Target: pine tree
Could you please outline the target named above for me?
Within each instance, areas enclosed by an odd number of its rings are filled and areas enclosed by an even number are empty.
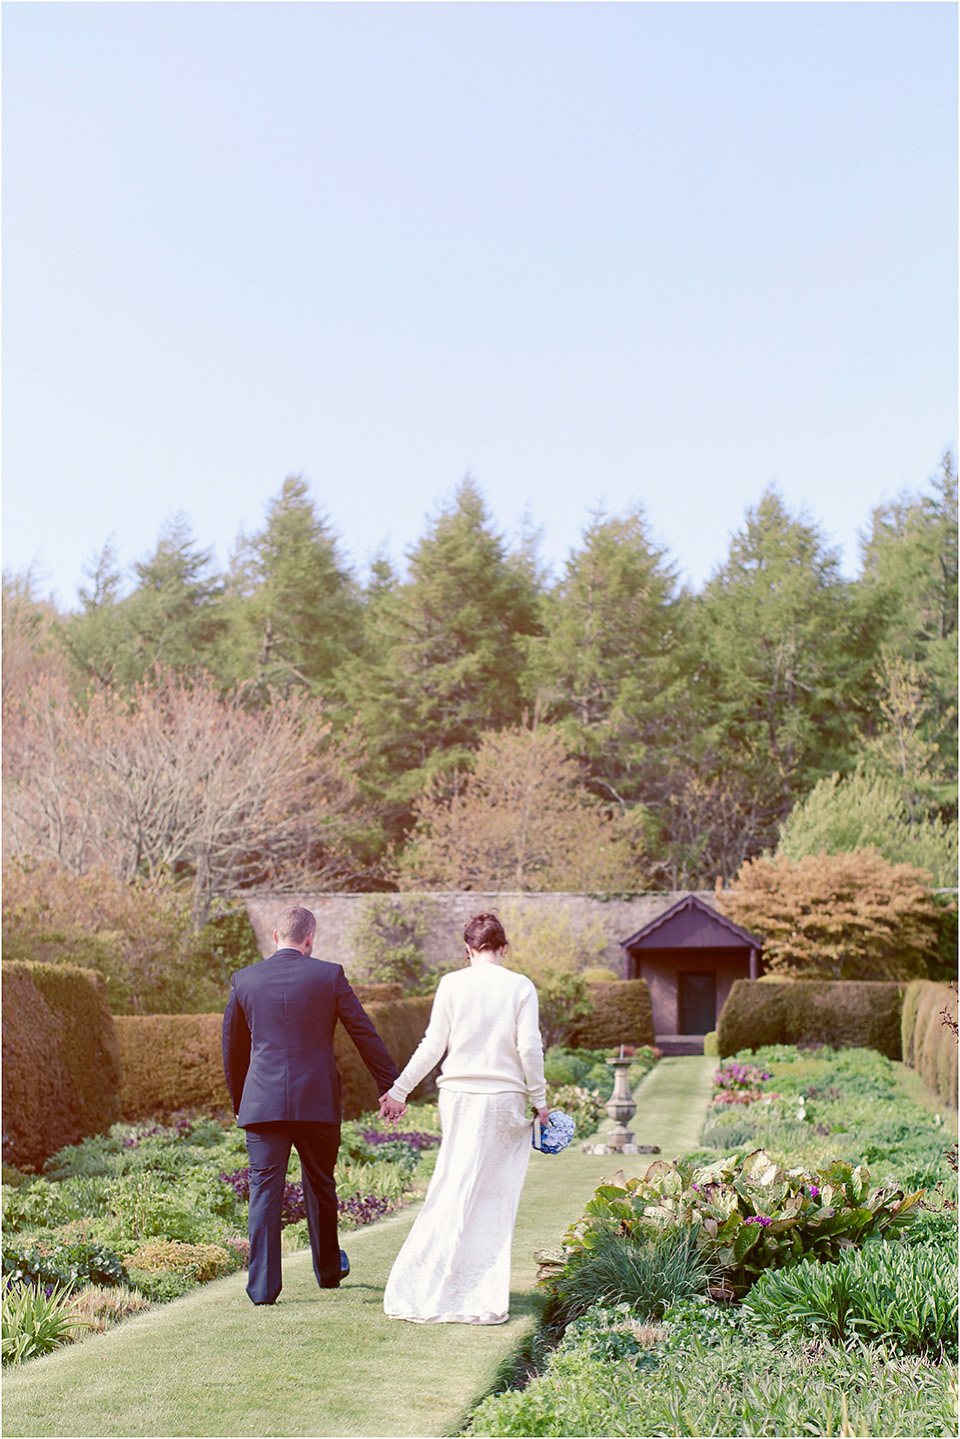
[[[231,683],[253,682],[261,691],[301,686],[330,693],[334,672],[360,642],[360,595],[340,552],[326,519],[318,514],[306,482],[299,476],[289,476],[268,507],[265,528],[237,544],[229,583],[230,627],[218,668]]]
[[[781,826],[777,852],[796,862],[804,855],[835,854],[873,847],[890,863],[909,863],[927,871],[935,888],[956,888],[957,882],[958,833],[956,820],[946,825],[939,817],[912,822],[903,799],[901,787],[895,780],[861,766],[852,774],[841,777],[838,773],[819,781],[810,794],[794,808]]]
[[[81,691],[88,685],[108,685],[113,681],[119,657],[130,644],[128,615],[121,602],[123,578],[118,562],[115,540],[112,535],[99,552],[83,569],[88,582],[77,590],[82,609],[67,617],[62,631],[64,647],[72,666],[77,687]]]
[[[369,753],[364,778],[370,792],[382,799],[385,832],[397,840],[412,820],[414,799],[428,787],[433,774],[452,774],[478,745],[482,731],[518,723],[525,705],[520,685],[524,638],[538,632],[535,588],[521,564],[512,563],[503,538],[494,531],[478,486],[466,478],[409,555],[409,578],[394,586],[384,574],[368,607],[365,651],[340,671],[348,709],[358,715]]]
[[[705,780],[738,777],[753,814],[752,854],[772,843],[778,823],[823,774],[847,767],[856,749],[870,655],[859,654],[849,589],[840,577],[837,551],[827,547],[817,527],[806,516],[792,517],[772,488],[747,515],[744,528],[732,538],[728,559],[707,584],[697,606],[697,646],[700,652],[691,729],[696,736],[693,766]]]
[[[677,641],[684,605],[677,593],[676,574],[664,551],[652,543],[644,514],[638,506],[619,519],[596,514],[584,533],[582,547],[568,558],[564,576],[544,602],[545,636],[531,642],[526,684],[552,719],[559,721],[571,750],[579,755],[595,792],[626,806],[643,799],[656,801],[663,764],[662,748],[675,698]]]
[[[928,791],[945,819],[957,817],[957,706],[958,684],[957,647],[958,560],[957,479],[952,453],[946,452],[928,495],[901,495],[896,501],[873,510],[870,533],[862,543],[863,575],[856,588],[859,606],[877,635],[873,714],[877,720],[865,723],[865,739],[881,752],[885,747],[884,732],[902,731],[905,720],[917,745],[926,747]]]

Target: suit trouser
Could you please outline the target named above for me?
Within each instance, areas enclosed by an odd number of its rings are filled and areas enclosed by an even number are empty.
[[[281,1224],[287,1168],[292,1145],[300,1158],[309,1237],[315,1274],[320,1287],[333,1287],[340,1282],[340,1254],[337,1231],[338,1213],[334,1169],[340,1143],[340,1124],[303,1121],[279,1121],[245,1127],[250,1176],[250,1192],[248,1230],[250,1245],[247,1292],[254,1303],[271,1303],[281,1291]]]

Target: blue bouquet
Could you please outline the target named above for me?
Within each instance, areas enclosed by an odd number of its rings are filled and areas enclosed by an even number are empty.
[[[569,1145],[574,1135],[576,1126],[574,1120],[560,1109],[550,1111],[548,1124],[542,1125],[534,1119],[532,1144],[534,1148],[549,1154],[559,1153]]]

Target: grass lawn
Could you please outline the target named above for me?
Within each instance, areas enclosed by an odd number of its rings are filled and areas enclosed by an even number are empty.
[[[585,1155],[575,1146],[558,1157],[533,1155],[518,1217],[513,1253],[511,1319],[503,1327],[418,1326],[387,1320],[381,1307],[388,1271],[417,1211],[412,1209],[345,1237],[353,1272],[339,1292],[317,1289],[306,1250],[284,1258],[284,1290],[276,1307],[254,1308],[244,1293],[245,1275],[240,1272],[132,1319],[113,1330],[4,1374],[4,1436],[40,1436],[262,1436],[440,1436],[457,1432],[469,1407],[487,1391],[534,1327],[539,1305],[533,1251],[557,1244],[566,1226],[578,1218],[599,1181],[621,1165],[613,1156]],[[716,1060],[679,1057],[661,1060],[637,1089],[638,1110],[633,1123],[638,1144],[659,1144],[666,1159],[697,1146]],[[643,1171],[650,1157],[637,1155],[622,1163],[628,1173]]]

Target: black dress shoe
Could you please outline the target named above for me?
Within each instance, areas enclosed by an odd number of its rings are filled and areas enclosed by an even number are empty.
[[[339,1279],[329,1282],[321,1283],[321,1288],[338,1288],[342,1280],[348,1276],[350,1272],[350,1266],[348,1257],[345,1251],[340,1249],[340,1263],[341,1267]]]

